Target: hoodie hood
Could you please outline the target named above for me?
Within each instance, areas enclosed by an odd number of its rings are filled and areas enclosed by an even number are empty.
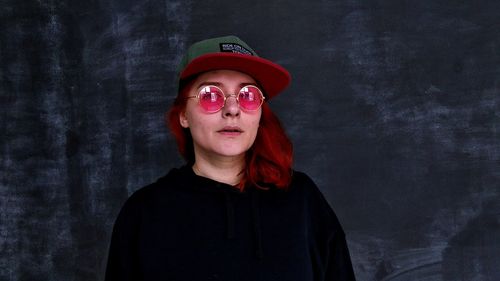
[[[183,188],[192,192],[214,193],[219,194],[224,203],[220,206],[224,209],[226,225],[226,239],[234,239],[236,234],[235,231],[236,220],[235,211],[235,199],[238,197],[249,197],[250,203],[253,232],[255,247],[255,256],[259,259],[263,258],[261,215],[260,192],[267,192],[253,187],[247,187],[244,191],[240,191],[237,187],[223,183],[201,176],[197,175],[189,165],[185,165],[180,168],[175,168],[170,171],[167,176],[159,179],[159,183],[165,182],[164,186],[169,186],[169,182],[181,183],[176,188]]]

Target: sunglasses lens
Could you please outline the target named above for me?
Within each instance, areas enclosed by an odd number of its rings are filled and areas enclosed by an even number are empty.
[[[261,92],[258,87],[252,86],[247,86],[242,88],[239,94],[239,104],[241,108],[245,110],[254,111],[259,109],[263,101],[263,96]]]
[[[199,94],[199,102],[201,106],[205,111],[210,112],[216,112],[220,110],[224,105],[224,95],[221,90],[214,86],[207,86],[203,88],[202,88]]]

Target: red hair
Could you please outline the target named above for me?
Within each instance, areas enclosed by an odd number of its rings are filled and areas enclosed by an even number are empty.
[[[281,189],[286,189],[289,185],[291,181],[293,156],[293,147],[280,122],[276,115],[272,112],[268,105],[264,102],[262,106],[262,113],[256,138],[251,148],[247,151],[245,160],[246,164],[243,176],[238,186],[242,191],[246,186],[251,185],[262,188],[269,185],[273,185]],[[185,97],[191,86],[193,79],[188,82],[181,84],[181,89],[171,108],[167,114],[165,120],[176,140],[180,154],[184,157],[189,165],[194,164],[195,159],[193,141],[189,129],[183,128],[180,124],[179,116],[185,109],[187,101]]]

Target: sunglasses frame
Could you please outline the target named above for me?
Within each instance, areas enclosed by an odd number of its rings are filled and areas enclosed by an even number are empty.
[[[219,87],[215,85],[204,85],[199,91],[197,95],[193,95],[186,97],[188,99],[193,98],[197,98],[198,100],[198,105],[204,109],[207,113],[216,113],[223,109],[227,101],[226,100],[230,97],[234,97],[236,100],[240,109],[244,111],[254,112],[260,109],[265,100],[265,96],[260,88],[254,85],[248,85],[244,86],[239,90],[237,94],[234,94],[226,95],[224,91]],[[200,103],[200,97],[204,88],[206,88],[207,87],[214,87],[219,90],[222,94],[224,98],[224,99],[223,103],[221,107],[215,111],[207,111]],[[239,98],[240,94],[244,88],[248,88],[249,87],[257,89],[261,96],[261,102],[259,106],[255,109],[252,110],[243,108],[240,104]]]

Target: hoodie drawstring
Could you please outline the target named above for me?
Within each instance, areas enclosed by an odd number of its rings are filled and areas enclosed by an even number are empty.
[[[253,219],[254,229],[256,244],[256,253],[258,260],[262,260],[263,256],[262,239],[261,234],[260,213],[259,194],[255,189],[252,193],[252,213]]]
[[[263,260],[263,252],[261,231],[260,208],[259,195],[257,191],[251,191],[251,204],[252,220],[253,224],[255,241],[256,251],[255,250],[256,256],[259,260]],[[233,239],[235,230],[235,219],[234,208],[233,203],[231,199],[231,195],[229,193],[225,193],[226,216],[227,220],[227,239]]]
[[[234,214],[234,207],[230,197],[230,193],[225,193],[226,212],[227,222],[227,238],[231,240],[234,236],[234,223],[235,225],[234,219],[235,221]]]

